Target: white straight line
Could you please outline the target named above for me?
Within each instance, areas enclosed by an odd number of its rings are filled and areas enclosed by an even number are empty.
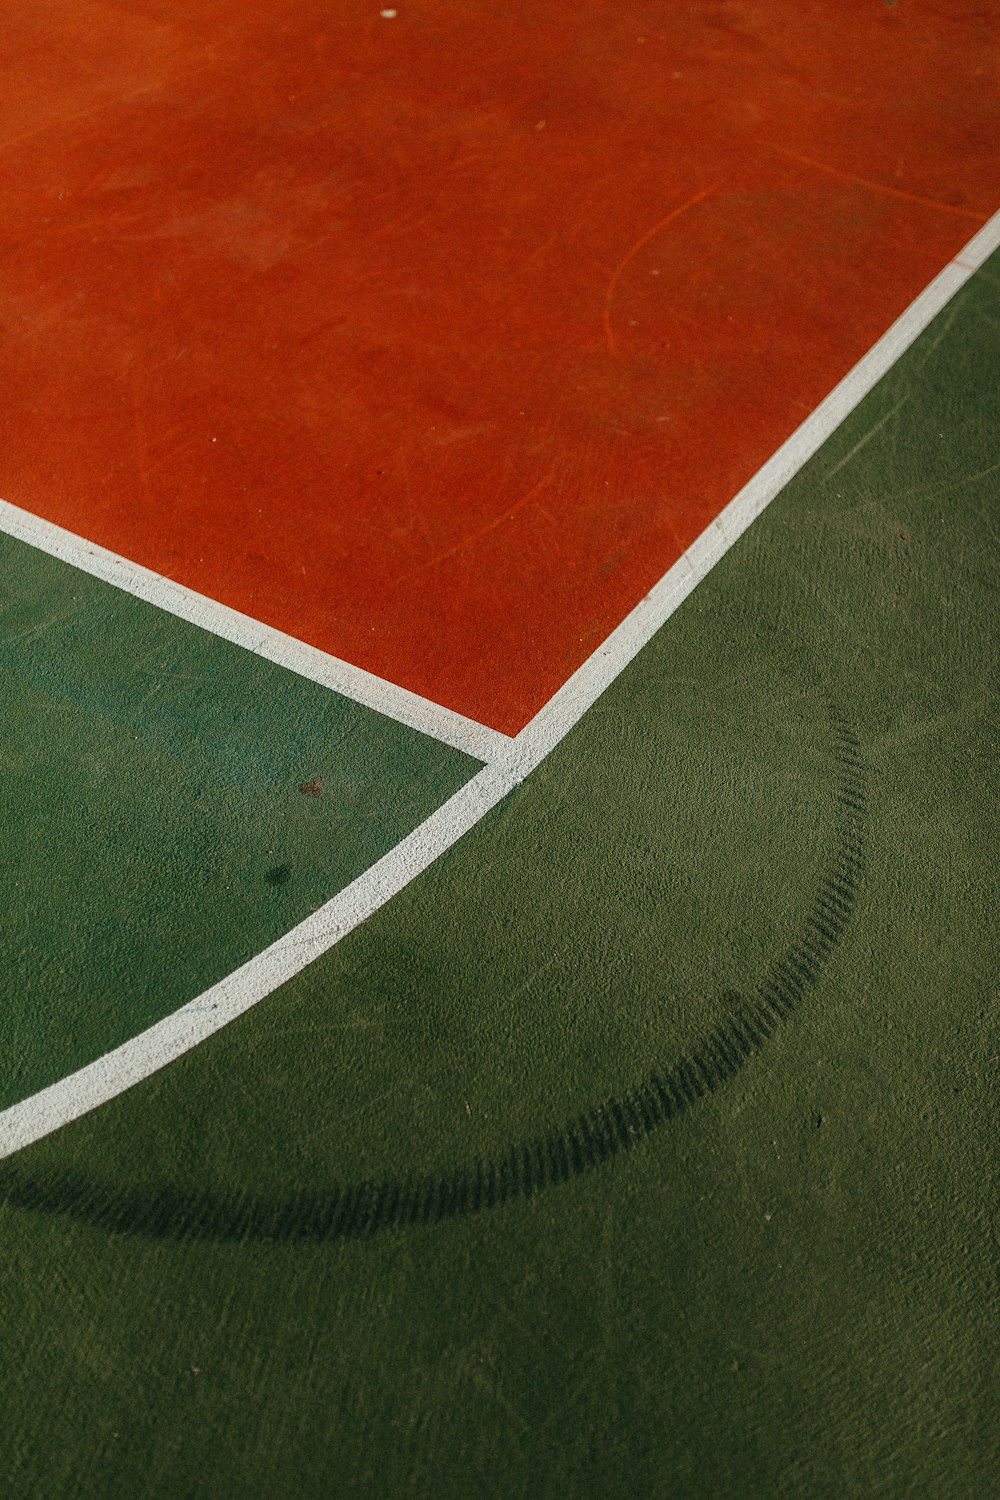
[[[1000,214],[995,214],[972,238],[954,258],[952,263],[967,268],[971,271],[978,269],[1000,244],[1000,228],[998,224]]]
[[[0,530],[140,599],[274,663],[486,763],[506,763],[512,754],[512,738],[262,623],[41,518],[9,502],[0,500]]]
[[[739,492],[612,633],[550,699],[515,739],[517,766],[530,770],[556,745],[764,509],[810,459],[1000,243],[1000,216],[998,212],[939,274]]]
[[[504,764],[488,765],[388,854],[285,936],[177,1011],[103,1057],[0,1113],[0,1158],[6,1157],[122,1093],[241,1015],[320,956],[430,866],[490,810],[551,751],[730,547],[842,422],[1000,242],[999,212],[930,284],[852,370],[736,496],[730,504],[513,741],[513,756]]]

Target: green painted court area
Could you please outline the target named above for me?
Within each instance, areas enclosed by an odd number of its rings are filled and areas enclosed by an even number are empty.
[[[4,1493],[20,1496],[985,1497],[997,1483],[995,740],[1000,259],[970,280],[535,770],[417,877],[302,971],[178,1060],[1,1162]],[[479,763],[16,542],[2,539],[0,785],[10,873],[2,947],[6,1105],[22,1100],[188,1003],[333,898],[466,784]]]
[[[100,1056],[229,974],[373,864],[479,768],[470,759],[9,538],[0,536],[0,684],[5,719],[0,754],[0,813],[13,880],[0,939],[5,1065],[0,1105],[9,1105]]]

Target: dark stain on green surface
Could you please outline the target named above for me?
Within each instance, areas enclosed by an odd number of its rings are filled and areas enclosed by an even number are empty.
[[[687,1053],[667,1065],[652,1069],[634,1089],[582,1111],[560,1128],[516,1143],[498,1157],[466,1163],[445,1174],[413,1174],[399,1179],[368,1180],[276,1199],[241,1193],[186,1192],[164,1183],[124,1189],[71,1170],[51,1169],[40,1175],[23,1174],[15,1164],[0,1171],[0,1202],[31,1211],[68,1215],[112,1233],[171,1239],[295,1242],[366,1238],[384,1230],[410,1228],[486,1211],[558,1186],[631,1151],[664,1124],[683,1114],[726,1083],[753,1057],[814,986],[850,919],[863,866],[866,796],[857,736],[836,710],[830,710],[838,772],[834,846],[804,927],[751,994],[724,993],[724,1016]]]
[[[12,1104],[119,1045],[197,995],[302,921],[389,850],[479,770],[479,762],[5,535],[0,535],[0,814],[5,880],[0,938],[0,1107]]]
[[[988,798],[995,782],[997,516],[1000,512],[996,411],[1000,281],[980,274],[731,551],[523,789],[359,930],[257,1008],[149,1080],[19,1155],[19,1184],[74,1180],[81,1214],[102,1182],[146,1200],[160,1184],[184,1200],[279,1203],[338,1182],[389,1179],[491,1158],[574,1117],[581,1102],[625,1096],[656,1059],[680,1058],[732,1008],[727,990],[748,996],[806,922],[835,844],[828,732],[816,691],[847,706],[862,746],[868,794],[864,874],[850,922],[814,989],[758,1056],[711,1096],[604,1169],[435,1230],[325,1241],[170,1239],[106,1231],[81,1217],[0,1206],[5,1273],[4,1492],[16,1496],[296,1496],[626,1500],[636,1497],[978,1496],[997,1445],[995,1178],[996,931]],[[336,798],[300,798],[295,784],[332,761],[306,749],[284,771],[285,804],[313,824]],[[271,839],[251,867],[259,894],[279,904],[262,872],[300,853]],[[567,954],[530,989],[509,995],[557,951]]]

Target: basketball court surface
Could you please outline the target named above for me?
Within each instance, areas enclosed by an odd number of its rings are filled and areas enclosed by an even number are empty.
[[[986,1496],[1000,1484],[996,1222],[996,590],[1000,468],[1000,12],[944,0],[537,0],[507,9],[454,1],[17,0],[5,11],[0,130],[0,809],[6,900],[1,930],[0,1227],[4,1348],[0,1493],[15,1496]]]

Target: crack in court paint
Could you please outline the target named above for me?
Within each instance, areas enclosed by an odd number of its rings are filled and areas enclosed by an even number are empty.
[[[367,1238],[385,1230],[411,1228],[483,1212],[564,1184],[634,1149],[667,1122],[682,1115],[731,1079],[758,1051],[815,986],[852,915],[864,863],[865,784],[857,737],[842,715],[830,709],[838,767],[833,853],[802,931],[750,994],[724,993],[727,1013],[692,1050],[667,1066],[652,1070],[636,1087],[578,1114],[566,1125],[516,1144],[502,1155],[461,1165],[450,1172],[365,1180],[320,1192],[301,1192],[276,1201],[244,1193],[187,1192],[169,1185],[120,1188],[67,1169],[33,1176],[14,1165],[0,1168],[0,1201],[15,1208],[73,1218],[115,1234],[166,1240],[317,1242]]]

